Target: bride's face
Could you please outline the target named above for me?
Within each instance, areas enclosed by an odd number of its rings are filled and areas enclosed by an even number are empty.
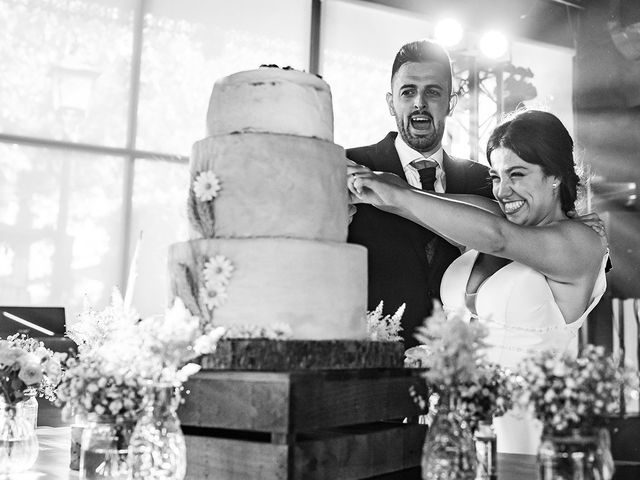
[[[560,205],[558,190],[559,182],[556,177],[546,175],[539,165],[528,163],[522,159],[511,150],[506,148],[497,148],[491,154],[491,165],[490,174],[493,186],[493,192],[508,220],[519,225],[544,225],[558,220],[564,217]]]

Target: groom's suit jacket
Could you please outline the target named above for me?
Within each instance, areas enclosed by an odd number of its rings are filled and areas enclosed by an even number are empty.
[[[423,324],[425,318],[431,314],[433,299],[439,299],[440,283],[445,270],[460,253],[459,249],[425,228],[403,218],[377,209],[369,205],[359,205],[349,227],[348,242],[362,245],[368,248],[368,309],[372,310],[383,300],[385,314],[393,314],[401,304],[406,303],[406,309],[402,319],[403,335],[406,349],[417,344],[413,336],[416,327]],[[447,193],[459,193],[476,194],[493,198],[487,166],[468,160],[453,159],[445,153],[443,163]],[[403,168],[394,144],[397,132],[390,132],[382,141],[373,145],[349,149],[345,152],[348,158],[373,170],[391,172],[406,180]]]

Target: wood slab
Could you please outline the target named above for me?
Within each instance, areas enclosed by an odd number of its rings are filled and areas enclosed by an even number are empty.
[[[419,466],[426,430],[425,425],[381,422],[372,424],[321,430],[306,434],[300,434],[292,445],[275,445],[268,442],[190,435],[186,435],[188,468],[187,479],[199,479],[234,480],[238,479],[299,480],[333,479],[350,480],[362,479],[414,469]]]
[[[243,430],[285,435],[305,431],[412,417],[422,413],[410,397],[409,390],[411,386],[426,396],[426,387],[420,375],[424,370],[399,368],[395,369],[372,369],[283,372],[202,371],[192,376],[184,386],[188,392],[178,413],[183,426]]]
[[[306,340],[231,339],[226,339],[219,342],[215,353],[201,357],[201,364],[204,370],[243,370],[266,371],[284,371],[369,368],[402,368],[404,363],[404,344],[400,342],[382,342],[347,340],[316,341]]]

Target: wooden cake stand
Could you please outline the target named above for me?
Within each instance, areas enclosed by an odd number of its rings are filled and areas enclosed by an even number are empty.
[[[424,396],[425,388],[420,369],[403,369],[403,344],[394,342],[332,341],[225,340],[220,343],[216,354],[202,358],[203,370],[189,379],[184,388],[188,391],[179,413],[187,443],[188,479],[238,480],[243,479],[304,480],[323,479],[420,479],[420,459],[427,426],[403,421],[415,418],[421,413],[408,393],[411,387]]]

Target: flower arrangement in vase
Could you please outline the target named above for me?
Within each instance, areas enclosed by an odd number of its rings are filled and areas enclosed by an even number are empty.
[[[50,386],[58,383],[61,372],[61,355],[53,352],[41,343],[22,335],[16,335],[0,341],[0,382],[2,411],[0,411],[0,474],[10,474],[26,470],[31,467],[37,458],[38,446],[33,420],[17,414],[18,408],[25,397],[25,391],[29,388],[34,388],[44,392]]]
[[[541,352],[525,359],[519,366],[518,393],[519,403],[530,406],[543,425],[543,439],[540,449],[539,458],[543,480],[562,474],[572,474],[577,471],[582,478],[611,478],[613,471],[613,460],[611,456],[609,434],[605,427],[608,417],[619,411],[622,386],[637,388],[637,377],[621,365],[601,347],[588,344],[577,357],[567,354],[559,355],[552,351]]]
[[[423,452],[422,473],[424,479],[474,479],[478,470],[473,433],[481,422],[490,422],[493,416],[500,416],[511,407],[511,375],[496,365],[489,363],[484,356],[486,328],[478,322],[466,322],[455,312],[445,313],[437,302],[434,306],[434,312],[417,331],[416,338],[421,344],[406,351],[407,365],[425,368],[424,377],[432,395],[429,401],[431,406],[437,405],[432,417]],[[424,410],[427,404],[425,399],[416,397]]]
[[[63,408],[63,414],[68,418],[79,415],[85,422],[81,437],[80,458],[78,464],[81,479],[89,476],[101,478],[140,478],[134,475],[136,471],[143,471],[132,454],[132,445],[136,444],[136,452],[151,444],[150,439],[136,440],[136,425],[145,418],[147,406],[157,400],[158,392],[163,391],[164,410],[173,423],[170,428],[174,437],[163,431],[164,441],[171,437],[178,443],[176,457],[177,470],[170,475],[175,479],[184,476],[184,441],[177,422],[176,410],[180,401],[180,389],[183,382],[192,374],[199,370],[200,366],[190,361],[204,354],[213,352],[225,330],[211,327],[202,332],[199,318],[191,315],[179,299],[162,315],[142,319],[131,306],[130,295],[123,296],[114,288],[111,304],[101,311],[86,309],[77,323],[69,328],[68,336],[78,344],[78,355],[67,359],[65,373],[58,389],[58,402]],[[93,455],[98,451],[112,451],[111,455]],[[157,458],[150,454],[144,458]],[[146,471],[145,475],[156,473]]]

